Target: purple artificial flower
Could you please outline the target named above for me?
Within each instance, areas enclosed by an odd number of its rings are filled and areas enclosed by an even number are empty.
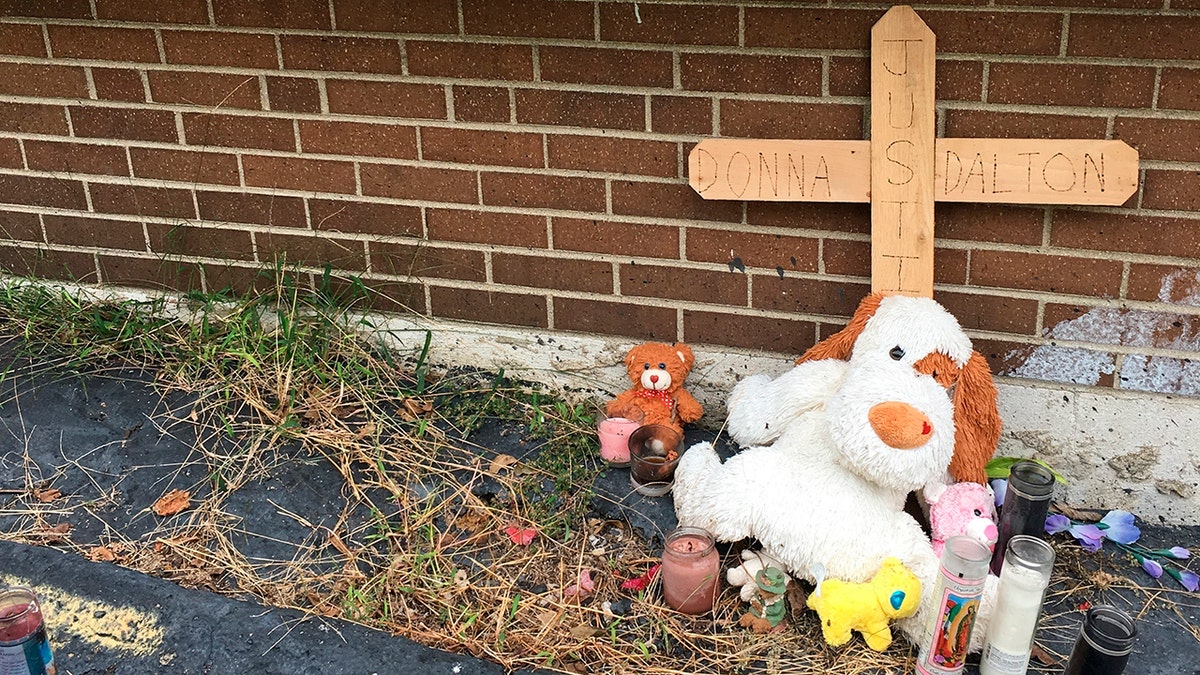
[[[1182,586],[1189,591],[1194,592],[1200,587],[1200,576],[1188,570],[1181,570],[1177,572],[1178,576],[1173,574]]]
[[[997,508],[1000,508],[1003,504],[1006,494],[1008,482],[1007,479],[993,479],[990,482],[995,498],[994,503]]]
[[[1152,558],[1140,558],[1139,560],[1143,569],[1152,577],[1156,579],[1160,578],[1164,571],[1162,565]]]
[[[1060,514],[1052,514],[1047,516],[1044,527],[1045,532],[1051,535],[1066,531],[1071,528],[1071,521],[1067,516]]]
[[[1121,544],[1130,544],[1136,541],[1140,536],[1140,529],[1134,525],[1134,515],[1129,512],[1115,509],[1104,516],[1098,525],[1104,537]]]
[[[1173,546],[1167,552],[1167,554],[1176,559],[1187,559],[1191,556],[1189,549],[1178,546]]]
[[[1078,540],[1083,548],[1091,552],[1095,552],[1100,550],[1103,542],[1103,533],[1095,524],[1074,524],[1069,528],[1069,532]]]

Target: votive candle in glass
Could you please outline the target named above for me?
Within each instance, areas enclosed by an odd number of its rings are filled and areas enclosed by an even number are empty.
[[[1049,583],[1055,555],[1051,546],[1041,539],[1025,535],[1016,535],[1009,540],[997,594],[997,603],[988,628],[980,664],[980,675],[1024,675],[1027,671],[1038,619],[1041,613],[1045,592]]]
[[[702,528],[688,527],[678,527],[666,536],[660,572],[664,597],[668,605],[678,611],[690,614],[702,614],[711,610],[714,604],[719,582],[720,560],[712,535]]]
[[[1064,675],[1119,675],[1123,673],[1138,632],[1132,616],[1112,606],[1095,606],[1087,612],[1081,631],[1070,657]]]
[[[637,493],[648,496],[661,496],[673,489],[674,473],[681,457],[683,438],[674,428],[664,425],[645,425],[636,430],[629,438],[630,466],[630,475],[631,485]]]
[[[600,457],[613,466],[620,467],[628,466],[630,461],[628,437],[642,425],[643,415],[641,409],[631,408],[624,411],[618,416],[610,416],[601,411],[597,425],[597,432],[600,443]]]

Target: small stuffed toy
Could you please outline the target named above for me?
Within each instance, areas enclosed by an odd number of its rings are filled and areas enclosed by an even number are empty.
[[[782,622],[787,612],[786,592],[790,577],[784,572],[782,563],[760,551],[756,552],[747,549],[742,551],[742,563],[727,570],[726,579],[732,586],[740,587],[739,594],[742,600],[750,604],[750,610],[743,615],[739,622],[742,626],[751,628],[755,633],[768,633]]]
[[[634,383],[633,387],[619,395],[607,404],[605,412],[616,417],[632,406],[643,411],[643,425],[663,425],[672,427],[682,435],[684,423],[696,422],[703,414],[703,408],[695,398],[683,388],[683,384],[694,363],[694,354],[687,344],[644,343],[633,348],[626,354],[625,363],[629,377]]]
[[[851,629],[861,632],[868,646],[875,651],[884,651],[893,641],[888,621],[912,616],[917,610],[921,599],[921,582],[897,558],[886,558],[880,569],[870,581],[857,584],[834,579],[821,580],[808,599],[808,606],[816,610],[821,620],[823,635],[827,643],[835,647],[847,643],[852,637]]]
[[[931,536],[935,553],[940,557],[946,540],[951,536],[964,535],[971,537],[992,550],[998,538],[994,497],[989,488],[974,482],[965,482],[948,485],[935,484],[925,488],[924,495],[930,508]]]

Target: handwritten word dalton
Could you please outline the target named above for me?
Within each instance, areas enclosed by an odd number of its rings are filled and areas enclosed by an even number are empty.
[[[963,155],[953,150],[946,150],[940,154],[937,167],[940,179],[938,185],[942,194],[949,195],[1024,193],[1040,193],[1046,191],[1061,193],[1102,193],[1106,191],[1105,155],[1086,152],[1081,154],[1047,151],[1030,151],[1011,153],[979,153]]]

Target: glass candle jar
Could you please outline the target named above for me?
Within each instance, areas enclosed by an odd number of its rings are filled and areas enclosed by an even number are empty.
[[[602,410],[598,413],[597,432],[600,444],[600,457],[613,466],[618,467],[628,466],[630,461],[628,438],[635,430],[641,426],[644,415],[640,409],[632,408],[626,410],[619,416],[609,416]]]
[[[31,589],[20,587],[11,587],[0,590],[0,673],[19,675],[53,675],[57,672],[47,637],[42,614],[35,594]]]
[[[660,572],[664,597],[669,606],[678,611],[690,614],[704,614],[712,609],[719,583],[720,557],[715,548],[715,542],[711,534],[704,529],[691,527],[677,527],[666,536]]]
[[[1070,657],[1064,675],[1119,675],[1123,673],[1137,635],[1137,629],[1132,616],[1112,606],[1095,606],[1087,612],[1081,631]]]
[[[928,622],[924,627],[916,671],[924,675],[955,674],[962,672],[988,569],[991,553],[987,547],[970,537],[959,535],[946,540],[941,559],[941,566],[931,599],[938,609],[930,613]]]
[[[999,582],[996,605],[985,640],[980,665],[980,675],[1024,675],[1027,670],[1038,619],[1040,615],[1046,589],[1049,583],[1055,555],[1050,545],[1040,539],[1026,535],[1016,535],[1009,540],[1006,552],[1006,560]]]
[[[1044,531],[1045,521],[1054,485],[1054,477],[1050,470],[1040,464],[1030,461],[1021,461],[1011,465],[1006,494],[1000,511],[998,527],[998,537],[991,562],[991,573],[999,576],[1003,567],[1008,540],[1017,535],[1041,536]]]
[[[630,469],[631,486],[640,494],[650,496],[661,496],[670,491],[673,485],[675,470],[682,452],[683,437],[673,428],[663,425],[647,425],[639,428],[629,437]]]

